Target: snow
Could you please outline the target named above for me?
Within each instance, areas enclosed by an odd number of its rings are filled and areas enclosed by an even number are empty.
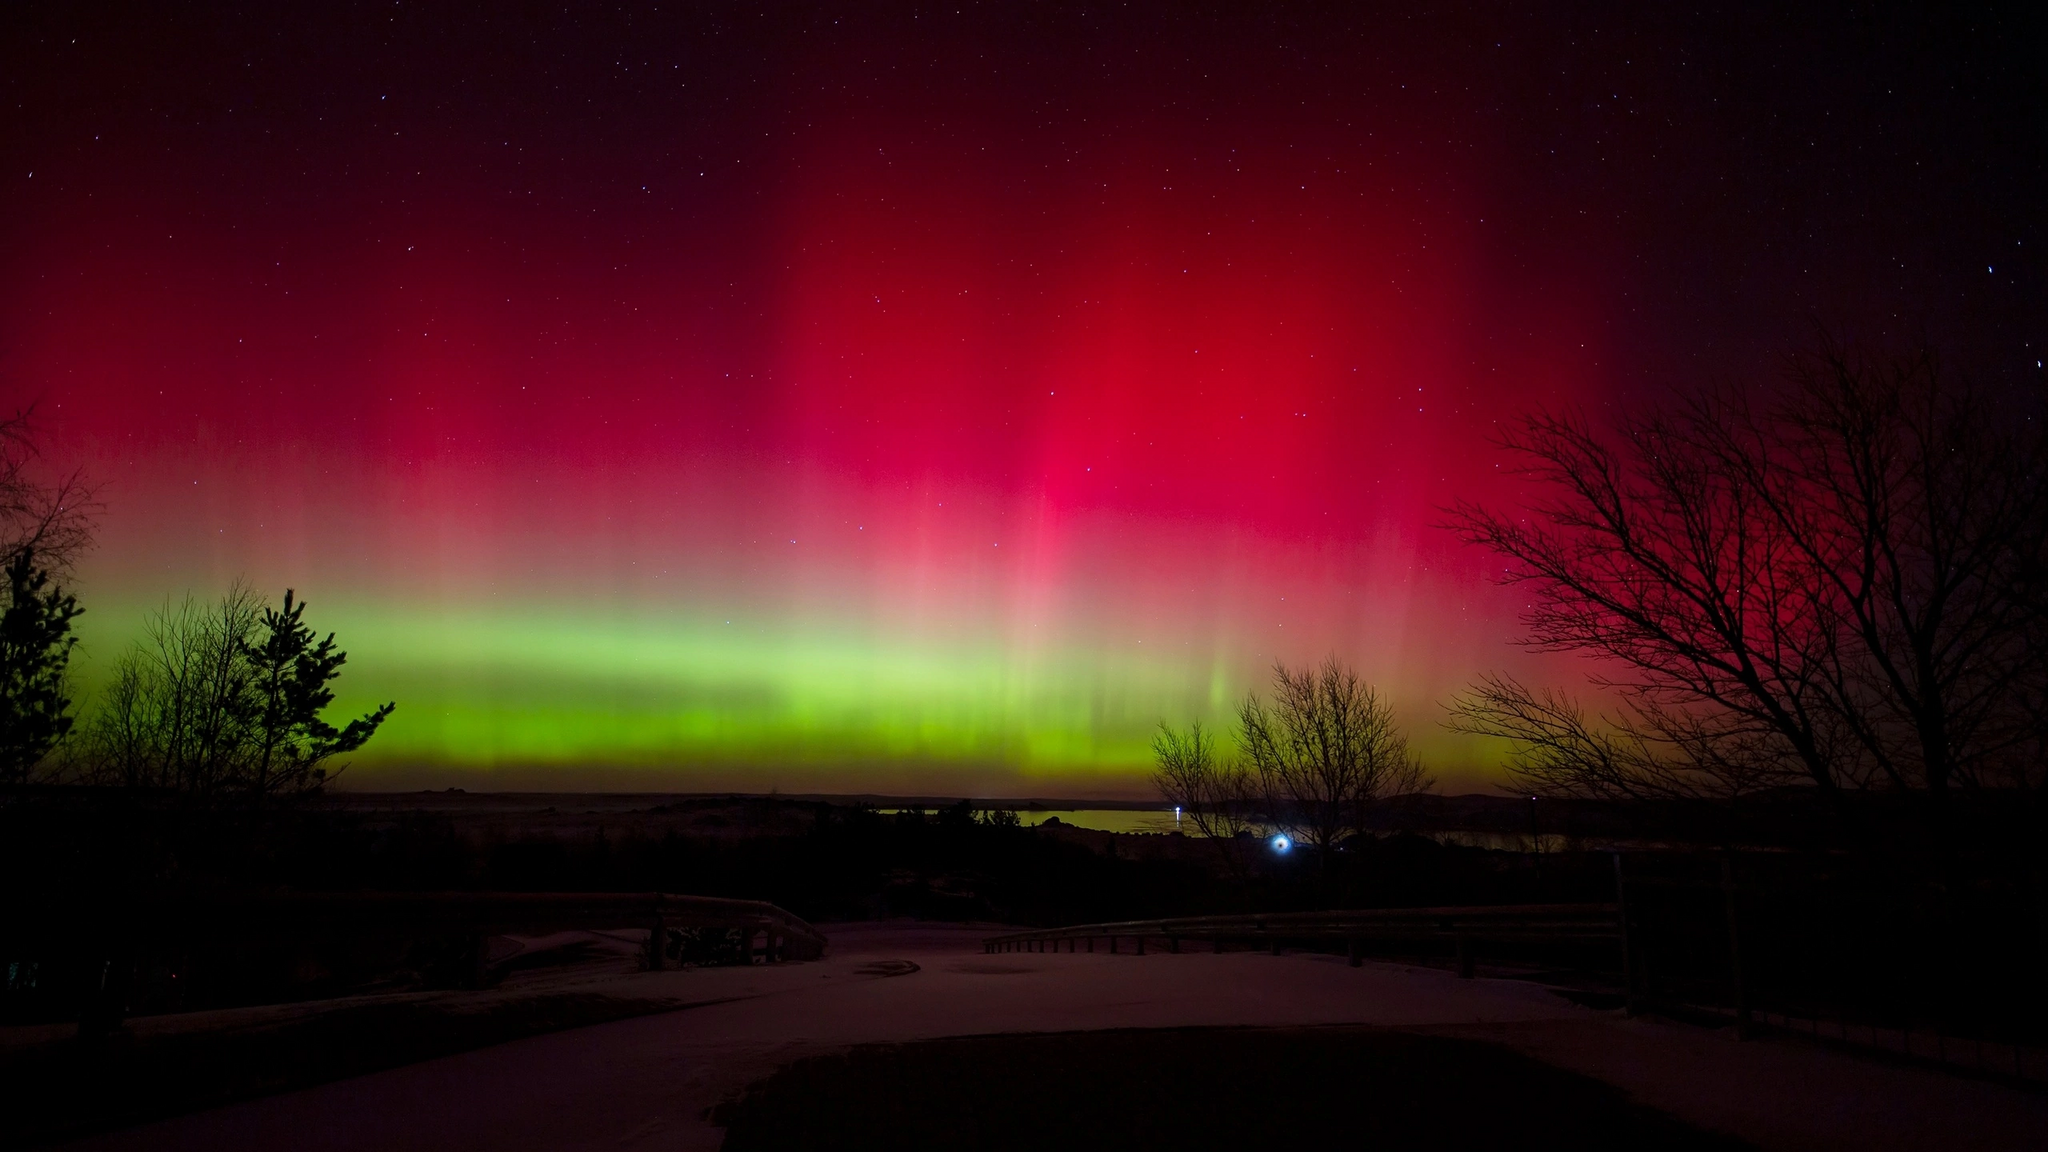
[[[2048,1098],[1928,1070],[1890,1065],[1790,1040],[1738,1041],[1728,1034],[1579,1008],[1535,985],[1511,980],[1460,980],[1448,972],[1306,954],[983,954],[979,939],[996,928],[894,924],[825,926],[832,942],[825,960],[808,963],[614,976],[617,994],[675,997],[701,1006],[531,1038],[92,1138],[72,1147],[96,1149],[382,1149],[714,1149],[724,1134],[707,1120],[708,1108],[795,1057],[856,1045],[987,1033],[1141,1027],[1379,1025],[1495,1041],[1620,1086],[1648,1105],[1769,1148],[2032,1148],[2048,1126]]]

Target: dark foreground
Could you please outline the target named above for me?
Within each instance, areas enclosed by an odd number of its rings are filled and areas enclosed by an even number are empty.
[[[0,1116],[0,1149],[21,1148],[327,1082],[549,1032],[686,1007],[689,1001],[673,996],[632,996],[569,992],[523,996],[483,994],[365,998],[295,1015],[289,1011],[221,1013],[215,1026],[138,1035],[130,1030],[89,1042],[55,1032],[41,1041],[0,1043],[0,1075],[13,1099]]]
[[[1341,955],[1268,951],[985,954],[987,927],[898,922],[832,925],[826,958],[802,963],[640,971],[557,978],[540,969],[516,971],[501,988],[462,997],[542,998],[577,993],[640,1001],[681,1000],[686,1007],[518,1039],[84,1138],[76,1152],[713,1152],[729,1135],[712,1113],[798,1062],[880,1045],[928,1046],[963,1037],[1057,1035],[1058,1057],[1043,1047],[935,1087],[905,1075],[903,1114],[942,1120],[963,1101],[1012,1130],[983,1143],[1058,1148],[1054,1129],[1109,1111],[1111,1127],[1065,1147],[1173,1148],[1160,1128],[1193,1108],[1238,1110],[1261,1146],[1316,1147],[1297,1135],[1336,1112],[1352,1147],[1402,1143],[1396,1125],[1427,1121],[1430,1146],[1499,1143],[1546,1148],[1569,1136],[1588,1148],[1623,1146],[1589,1126],[1621,1098],[1693,1126],[1786,1152],[1903,1152],[1950,1147],[2034,1152],[2048,1123],[2048,1096],[1930,1068],[1878,1061],[1777,1032],[1744,1042],[1731,1032],[1591,1009],[1524,979],[1461,979],[1446,970],[1370,960],[1353,969]],[[1307,1038],[1379,1030],[1449,1046],[1401,1048],[1401,1057],[1279,1056],[1248,1049],[1232,1060],[1191,1046],[1228,1028]],[[1188,1028],[1156,1053],[1083,1054],[1074,1032]],[[216,1032],[214,1012],[132,1020],[136,1041],[147,1048],[169,1033]],[[844,1147],[875,1120],[871,1093],[834,1119],[848,1130],[819,1145]],[[911,1132],[889,1131],[883,1144],[915,1148]],[[745,1128],[744,1103],[723,1117]]]
[[[1616,1088],[1489,1043],[1371,1029],[1176,1029],[988,1036],[865,1047],[797,1062],[758,1084],[722,1112],[728,1152],[797,1148],[981,1149],[1114,1148],[1246,1149],[1259,1147],[1500,1148],[1530,1144],[1592,1148],[1729,1149],[1747,1145],[1696,1129],[1629,1100]]]

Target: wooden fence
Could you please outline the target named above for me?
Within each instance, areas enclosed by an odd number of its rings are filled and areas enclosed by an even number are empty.
[[[2041,1004],[2024,915],[1957,908],[1953,895],[1915,901],[1909,893],[1826,883],[1772,869],[1772,857],[1722,853],[1614,855],[1614,875],[1626,933],[1625,997],[1630,1012],[1648,1011],[1733,1024],[1738,1037],[1769,1031],[2034,1086],[2048,1084],[2048,1051],[2039,1046]]]
[[[812,960],[822,956],[827,938],[802,919],[766,902],[656,893],[355,892],[135,895],[119,901],[58,901],[17,903],[0,924],[0,959],[57,955],[89,959],[92,991],[79,1006],[82,1022],[108,1027],[126,1015],[126,989],[137,956],[167,943],[200,939],[212,946],[240,944],[305,944],[361,938],[452,937],[468,940],[471,985],[487,982],[484,940],[502,934],[538,935],[573,930],[647,930],[646,965],[653,970],[667,966],[674,933],[693,928],[738,933],[739,953],[746,961]]]
[[[1127,941],[1137,955],[1144,955],[1148,941],[1177,953],[1185,942],[1202,941],[1219,951],[1230,945],[1263,945],[1278,953],[1291,944],[1343,945],[1353,966],[1360,964],[1368,944],[1395,941],[1446,944],[1454,951],[1460,976],[1471,977],[1476,946],[1542,943],[1623,943],[1620,907],[1612,904],[1543,904],[1472,907],[1410,908],[1213,916],[1090,924],[1005,934],[984,939],[985,952],[1052,951],[1095,951],[1099,941],[1113,954]]]
[[[1622,1003],[1631,1015],[1645,1011],[1734,1025],[1738,1037],[1769,1030],[2024,1084],[2048,1084],[2048,1053],[2016,1036],[1987,1036],[1982,1029],[1959,1029],[1882,1002],[1822,1007],[1786,980],[1787,965],[1820,989],[1839,988],[1848,967],[1788,946],[1785,924],[1765,921],[1763,904],[1812,899],[1816,906],[1805,913],[1824,935],[1836,931],[1821,921],[1827,906],[1841,901],[1840,893],[1754,878],[1740,884],[1733,859],[1725,854],[1664,860],[1692,866],[1687,876],[1646,874],[1615,855],[1616,902],[1278,913],[1097,923],[986,936],[984,952],[1123,952],[1144,955],[1149,947],[1177,953],[1197,941],[1218,952],[1228,947],[1342,947],[1355,967],[1371,947],[1433,945],[1452,951],[1459,976],[1472,977],[1475,951],[1489,945],[1527,957],[1552,945],[1578,945],[1576,960],[1560,967],[1618,975]]]

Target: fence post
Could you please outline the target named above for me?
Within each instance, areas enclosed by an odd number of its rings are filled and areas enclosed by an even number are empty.
[[[80,1012],[76,1034],[83,1040],[99,1040],[122,1029],[125,1020],[134,960],[119,944],[107,949],[102,962],[99,982],[89,992]]]
[[[1642,1007],[1638,992],[1636,943],[1633,934],[1633,927],[1628,905],[1622,852],[1615,851],[1613,857],[1617,912],[1622,945],[1622,974],[1624,986],[1625,1015],[1632,1017],[1639,1015]]]
[[[663,971],[665,960],[666,928],[662,917],[658,912],[652,917],[645,953],[646,967],[652,971]]]
[[[465,938],[464,946],[466,951],[463,988],[480,989],[490,986],[490,967],[488,961],[488,937],[480,933],[473,933]]]
[[[1721,885],[1723,890],[1729,942],[1730,981],[1736,1016],[1736,1030],[1738,1039],[1749,1039],[1753,1029],[1742,959],[1736,886],[1733,873],[1732,854],[1724,854],[1721,861]]]
[[[1141,934],[1135,937],[1135,954],[1142,957],[1145,953],[1145,937]]]

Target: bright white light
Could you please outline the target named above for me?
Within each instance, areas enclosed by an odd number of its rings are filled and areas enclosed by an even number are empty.
[[[1180,824],[1181,818],[1181,806],[1175,806],[1174,810],[1176,827]]]
[[[1291,840],[1286,835],[1276,835],[1271,839],[1270,844],[1275,853],[1286,854],[1292,846]]]

